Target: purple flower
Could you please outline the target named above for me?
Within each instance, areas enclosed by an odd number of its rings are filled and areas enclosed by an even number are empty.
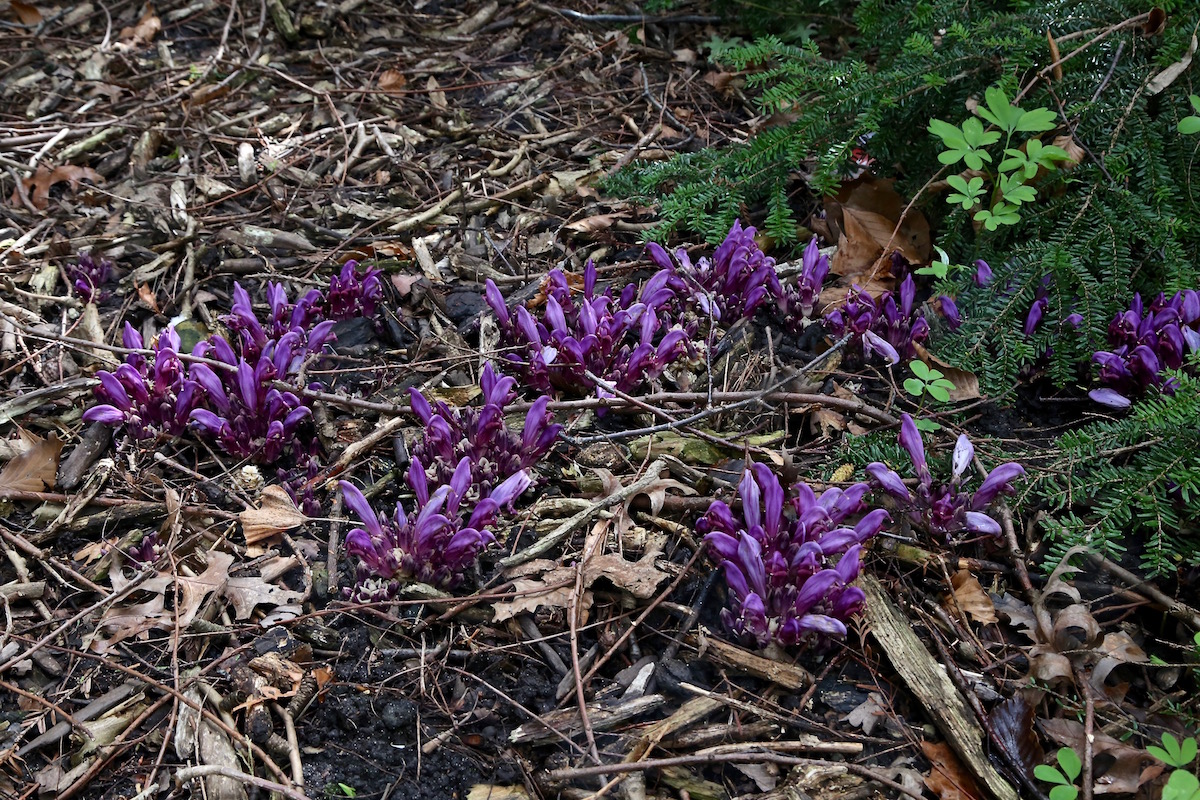
[[[66,268],[66,274],[68,281],[72,286],[83,303],[98,302],[106,297],[108,293],[100,291],[101,287],[111,279],[114,263],[105,259],[96,260],[91,252],[80,252],[77,258],[77,262],[68,264]]]
[[[939,299],[943,315],[947,323],[951,330],[956,330],[962,325],[962,318],[958,308],[953,299],[945,295],[941,295]]]
[[[419,581],[441,589],[451,588],[460,582],[481,551],[496,539],[491,531],[502,508],[509,506],[531,483],[525,471],[512,475],[476,504],[469,514],[463,502],[470,485],[470,464],[468,458],[462,458],[448,483],[430,491],[424,467],[417,458],[412,460],[406,480],[417,500],[411,514],[398,502],[391,518],[380,518],[361,492],[351,482],[339,482],[346,505],[363,523],[363,527],[349,532],[346,537],[346,552],[357,560],[355,588],[348,591],[350,598],[361,601],[380,600],[393,598],[404,581]]]
[[[257,361],[268,341],[289,342],[288,347],[293,357],[280,374],[293,374],[298,371],[306,355],[319,352],[335,337],[332,330],[335,321],[324,319],[320,309],[324,299],[323,293],[316,289],[310,290],[294,304],[290,303],[282,284],[269,283],[267,287],[268,304],[270,312],[265,326],[258,318],[254,311],[249,295],[239,283],[235,283],[231,313],[222,320],[236,335],[241,357],[251,361]]]
[[[846,490],[828,489],[819,498],[806,483],[795,484],[789,499],[776,477],[765,464],[751,464],[738,486],[742,512],[739,520],[724,502],[715,501],[696,526],[724,571],[729,589],[729,607],[722,612],[722,619],[735,637],[763,648],[773,641],[786,646],[817,636],[840,636],[846,633],[845,620],[860,609],[864,597],[862,591],[849,585],[858,575],[862,542],[878,533],[889,517],[881,508],[861,516],[852,528],[848,523],[866,509],[862,501],[870,487],[860,483]]]
[[[985,260],[979,259],[974,262],[976,269],[973,280],[978,287],[985,287],[990,283],[993,277],[993,271]]]
[[[103,403],[87,410],[83,416],[84,421],[101,423],[116,427],[124,426],[129,435],[138,440],[180,435],[186,430],[189,416],[200,400],[197,384],[187,378],[183,363],[179,357],[180,339],[172,327],[159,334],[153,348],[155,354],[148,359],[140,353],[130,354],[114,372],[100,371],[96,376],[100,383],[94,389],[95,396]],[[142,337],[126,322],[123,338],[124,347],[131,349],[143,349]]]
[[[920,434],[911,416],[903,414],[899,442],[909,455],[918,483],[915,492],[910,492],[897,474],[881,462],[875,462],[865,467],[873,485],[893,496],[915,524],[949,542],[964,532],[997,535],[1001,532],[1000,525],[984,512],[1001,493],[1015,493],[1012,482],[1026,473],[1020,465],[1012,462],[1001,465],[991,471],[973,495],[962,489],[968,478],[968,470],[975,457],[974,447],[965,435],[958,436],[951,460],[951,477],[949,482],[936,483],[929,468]]]
[[[308,422],[312,412],[307,403],[294,393],[276,388],[273,382],[287,374],[297,342],[295,335],[280,342],[268,339],[256,361],[252,363],[243,358],[237,360],[233,370],[222,369],[219,373],[204,363],[193,364],[189,374],[199,388],[205,407],[194,409],[189,416],[199,435],[215,439],[224,451],[240,458],[250,458],[261,463],[274,463],[287,451],[297,456],[314,453],[320,448]]]
[[[694,262],[683,248],[676,250],[674,264],[663,247],[653,243],[647,244],[647,254],[659,269],[663,286],[672,289],[672,293],[687,296],[697,304],[703,316],[711,316],[714,320],[730,324],[751,316],[768,301],[777,302],[784,294],[775,270],[775,261],[762,252],[754,238],[756,231],[754,227],[743,228],[740,221],[735,221],[724,241],[716,249],[711,260],[703,257]],[[817,259],[814,239],[812,260]]]
[[[383,272],[376,268],[368,268],[359,272],[357,260],[349,260],[343,266],[339,274],[332,277],[327,297],[329,318],[336,321],[358,318],[370,318],[375,315],[378,303],[383,300],[383,291],[380,277]]]
[[[851,334],[865,356],[879,355],[892,365],[916,356],[916,346],[928,339],[929,325],[920,310],[915,307],[915,285],[911,274],[905,278],[896,294],[885,292],[876,301],[858,286],[852,287],[843,303],[826,314],[825,323],[833,336],[840,337],[847,333]]]
[[[452,409],[440,400],[433,409],[419,392],[410,389],[411,408],[424,425],[424,433],[414,447],[412,455],[431,467],[439,483],[447,483],[463,458],[470,462],[472,496],[486,496],[492,489],[517,472],[530,469],[540,461],[554,444],[562,426],[553,423],[553,416],[548,410],[549,396],[542,396],[529,408],[519,433],[510,429],[504,420],[504,409],[516,396],[514,378],[498,376],[489,362],[484,368],[480,380],[484,404],[478,409],[466,408]]]
[[[694,354],[690,331],[672,323],[668,306],[675,296],[672,274],[662,269],[640,286],[630,283],[616,296],[611,288],[597,292],[595,266],[589,262],[585,268],[582,293],[574,291],[561,269],[551,270],[545,285],[546,303],[536,318],[524,305],[509,311],[498,288],[489,280],[484,297],[498,318],[502,343],[513,349],[504,356],[507,366],[522,376],[525,386],[545,393],[556,389],[578,394],[595,391],[601,398],[612,393],[588,377],[589,372],[622,392],[630,392],[659,378],[665,369],[680,358]]]
[[[1116,315],[1108,327],[1108,340],[1113,349],[1094,352],[1093,362],[1099,366],[1098,379],[1104,386],[1089,393],[1093,400],[1113,408],[1127,408],[1133,399],[1153,389],[1165,394],[1174,393],[1175,382],[1164,370],[1184,368],[1187,354],[1200,349],[1200,296],[1193,290],[1178,292],[1168,300],[1162,292],[1148,304],[1143,304],[1140,294],[1135,294],[1129,309]]]

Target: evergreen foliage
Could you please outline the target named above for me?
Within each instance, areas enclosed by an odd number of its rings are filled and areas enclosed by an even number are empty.
[[[1200,379],[1179,373],[1180,387],[1173,396],[1162,395],[1135,403],[1130,414],[1119,420],[1096,422],[1060,438],[1058,459],[1044,474],[1042,490],[1056,511],[1047,522],[1053,541],[1051,562],[1057,562],[1071,546],[1084,545],[1098,552],[1119,557],[1133,531],[1141,532],[1141,565],[1149,575],[1172,574],[1182,565],[1200,565],[1200,418]]]
[[[789,11],[783,26],[794,29],[797,10],[823,27],[811,40],[765,35],[715,51],[722,67],[743,71],[767,121],[746,142],[631,166],[608,182],[607,191],[661,204],[660,238],[685,229],[717,241],[737,216],[750,217],[782,246],[806,236],[799,228],[820,195],[833,193],[850,169],[853,148],[866,147],[879,177],[894,178],[901,197],[916,198],[950,264],[987,260],[996,276],[987,286],[973,285],[969,269],[953,269],[930,288],[955,300],[964,320],[957,332],[938,331],[929,344],[942,359],[977,374],[984,392],[1003,403],[1022,381],[1041,375],[1070,392],[1089,386],[1092,352],[1104,349],[1108,324],[1133,296],[1200,288],[1200,200],[1190,187],[1200,183],[1200,129],[1196,66],[1181,70],[1166,87],[1153,85],[1164,70],[1183,61],[1200,26],[1200,5],[1190,0],[980,0],[866,0],[836,4],[820,0],[773,1]],[[1076,543],[1115,553],[1134,529],[1148,534],[1142,564],[1157,575],[1200,560],[1196,531],[1200,513],[1200,382],[1186,376],[1175,396],[1140,401],[1124,420],[1094,423],[1061,439],[1054,476],[1041,482],[1054,510],[1050,532],[1059,553]],[[965,166],[939,163],[945,142],[928,131],[931,119],[962,125],[992,86],[1025,109],[1050,109],[1057,127],[1039,137],[1073,152],[1073,160],[1030,179],[1037,198],[1022,206],[1019,223],[988,231],[972,219],[978,209],[946,204],[950,182]],[[1145,24],[1156,7],[1167,13],[1162,30],[1147,30]],[[1040,324],[1026,326],[1032,302],[1045,297]],[[1049,31],[1062,58],[1055,70]]]

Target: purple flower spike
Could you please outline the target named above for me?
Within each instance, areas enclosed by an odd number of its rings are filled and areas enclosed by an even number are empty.
[[[929,325],[920,309],[915,308],[915,285],[910,274],[901,285],[898,295],[886,291],[876,301],[858,286],[852,288],[841,305],[828,312],[825,317],[825,324],[830,333],[837,338],[849,333],[866,358],[877,354],[892,365],[916,356],[916,346],[925,341],[929,333]]]
[[[1108,326],[1108,337],[1112,351],[1096,351],[1092,360],[1100,367],[1097,377],[1103,386],[1088,393],[1094,401],[1113,408],[1126,408],[1136,398],[1152,390],[1165,394],[1173,394],[1177,382],[1164,371],[1184,367],[1188,353],[1200,351],[1200,335],[1195,328],[1200,310],[1200,296],[1194,291],[1180,291],[1168,300],[1162,293],[1146,306],[1136,293],[1128,310],[1117,315]]]
[[[81,252],[77,258],[77,263],[67,264],[66,273],[68,281],[79,297],[84,303],[99,302],[108,296],[108,291],[101,291],[101,287],[112,279],[113,263],[105,259],[96,260],[90,252]]]
[[[909,493],[898,475],[881,463],[872,463],[865,468],[874,486],[897,498],[900,507],[917,526],[951,543],[962,533],[998,535],[1001,527],[983,512],[1002,493],[1015,493],[1012,482],[1026,473],[1018,463],[1007,463],[995,468],[972,495],[963,489],[975,454],[974,447],[965,435],[959,435],[953,452],[950,481],[942,483],[935,482],[926,461],[924,445],[911,417],[903,415],[899,443],[908,453],[919,481],[916,492]]]
[[[328,294],[329,312],[330,320],[346,320],[360,317],[369,319],[375,315],[378,303],[382,301],[383,295],[381,280],[382,271],[373,267],[360,271],[358,262],[349,259],[343,266],[339,274],[332,277]]]
[[[715,501],[695,528],[702,533],[713,557],[722,566],[729,589],[729,606],[721,616],[733,636],[762,648],[772,642],[790,646],[817,636],[844,635],[844,620],[861,608],[862,591],[848,585],[858,577],[863,541],[879,532],[889,516],[881,509],[870,510],[853,528],[847,524],[862,508],[861,498],[870,490],[864,483],[844,490],[830,489],[818,497],[807,484],[796,484],[787,498],[777,478],[765,464],[750,464],[739,484],[742,512],[739,520],[723,502]],[[795,510],[795,516],[783,512],[787,504]]]
[[[140,440],[177,436],[185,432],[190,413],[197,404],[196,384],[188,379],[178,353],[179,341],[172,328],[161,332],[154,344],[154,355],[148,358],[140,353],[128,354],[125,363],[112,373],[98,372],[99,384],[93,390],[101,405],[84,413],[84,419],[117,427],[122,425],[132,438]],[[124,337],[126,347],[142,346],[141,337],[127,324]],[[121,412],[119,418],[113,411]]]
[[[356,601],[386,600],[394,597],[403,583],[416,580],[443,589],[451,588],[460,582],[481,551],[496,540],[492,531],[502,507],[510,504],[528,485],[528,476],[523,473],[512,476],[489,496],[481,499],[465,521],[464,493],[469,482],[469,461],[464,459],[450,484],[440,486],[430,494],[423,466],[415,458],[408,473],[408,483],[418,500],[411,514],[398,503],[392,518],[381,518],[357,488],[345,481],[340,483],[347,507],[363,522],[365,528],[352,530],[346,537],[346,552],[356,560],[355,587],[346,594]]]
[[[461,493],[474,497],[486,496],[510,478],[534,467],[554,446],[562,426],[553,422],[553,414],[548,411],[549,397],[544,396],[535,401],[525,416],[524,426],[520,432],[512,430],[504,421],[505,407],[516,398],[516,380],[499,374],[487,363],[481,375],[483,405],[478,408],[451,408],[439,400],[433,407],[415,390],[410,391],[412,409],[425,426],[422,436],[414,446],[413,457],[430,466],[438,483],[448,483],[465,458],[469,466],[470,481]]]

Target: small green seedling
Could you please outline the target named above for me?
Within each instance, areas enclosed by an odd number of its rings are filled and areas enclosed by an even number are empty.
[[[1200,778],[1185,769],[1195,761],[1198,751],[1196,739],[1191,737],[1181,741],[1171,734],[1164,732],[1161,738],[1164,747],[1148,746],[1147,751],[1150,755],[1168,765],[1175,768],[1163,787],[1162,800],[1200,800]],[[1197,634],[1198,645],[1200,643],[1200,634]]]
[[[1058,750],[1056,757],[1061,770],[1049,765],[1037,765],[1034,769],[1034,774],[1038,779],[1048,783],[1055,784],[1049,793],[1050,800],[1074,800],[1078,795],[1078,788],[1073,784],[1082,772],[1082,763],[1078,755],[1072,749],[1064,747]]]
[[[1151,746],[1147,747],[1147,751],[1155,758],[1172,767],[1181,768],[1185,767],[1195,760],[1198,750],[1196,739],[1190,737],[1180,742],[1172,734],[1164,732],[1162,736],[1163,747]]]
[[[956,388],[954,383],[944,377],[944,373],[927,365],[923,361],[915,360],[908,364],[915,377],[906,379],[903,383],[905,390],[910,394],[918,398],[925,394],[938,402],[947,402],[950,398],[949,392]]]
[[[1180,120],[1177,127],[1178,131],[1183,134],[1188,135],[1195,134],[1200,132],[1200,116],[1190,115]],[[1189,100],[1193,108],[1200,114],[1200,96],[1194,95],[1190,95]]]
[[[1047,108],[1025,110],[1011,104],[1009,97],[1001,88],[993,86],[985,91],[985,102],[976,108],[977,117],[970,117],[959,127],[943,120],[931,119],[928,131],[939,139],[946,149],[938,155],[940,162],[948,166],[962,162],[970,172],[947,177],[947,185],[954,191],[947,196],[947,202],[969,212],[977,208],[972,218],[990,231],[1020,222],[1020,208],[1037,200],[1037,190],[1029,183],[1041,170],[1054,171],[1058,162],[1070,160],[1070,155],[1059,146],[1043,144],[1037,135],[1053,130],[1056,124],[1055,114]],[[989,166],[995,162],[986,148],[1001,141],[1003,135],[1002,159],[993,171]],[[1013,137],[1018,135],[1024,136],[1024,147]],[[1000,130],[983,129],[983,121]],[[1196,118],[1195,130],[1200,131],[1200,118]]]
[[[946,251],[936,245],[933,246],[939,256],[938,260],[933,260],[928,266],[917,269],[915,273],[921,275],[929,275],[934,277],[939,280],[943,280],[949,275],[951,271],[959,271],[964,269],[964,266],[952,263],[949,256]],[[954,182],[952,177],[951,183]]]

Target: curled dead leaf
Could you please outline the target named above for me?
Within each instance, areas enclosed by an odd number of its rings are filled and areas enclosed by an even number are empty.
[[[283,487],[273,484],[263,490],[260,500],[260,507],[256,509],[247,509],[239,514],[247,544],[253,545],[278,535],[284,531],[299,527],[310,519],[298,509]]]
[[[959,609],[973,620],[985,624],[997,623],[998,619],[994,605],[990,597],[983,589],[977,578],[966,568],[955,573],[951,579],[953,596],[947,595],[943,598],[943,604],[950,612],[955,612]]]
[[[55,485],[59,459],[64,444],[52,433],[44,439],[32,435],[32,440],[27,448],[13,458],[0,473],[0,496],[13,492],[41,492]]]
[[[43,165],[39,165],[34,175],[21,181],[27,191],[32,190],[30,200],[36,209],[45,210],[49,204],[49,195],[51,187],[62,182],[67,182],[72,191],[77,191],[81,181],[86,180],[96,184],[103,184],[103,177],[93,169],[69,164],[57,166],[52,170]],[[15,205],[20,204],[20,195],[15,188],[9,201]]]

